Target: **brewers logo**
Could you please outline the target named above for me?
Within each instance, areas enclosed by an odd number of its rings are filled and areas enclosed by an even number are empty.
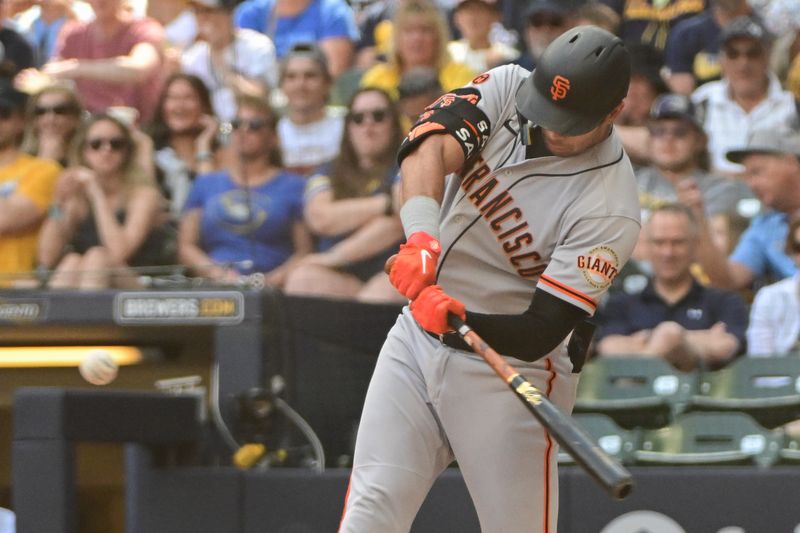
[[[564,99],[567,95],[570,88],[570,80],[560,75],[556,75],[553,80],[550,90],[553,100],[556,101]]]
[[[587,283],[593,287],[600,289],[608,287],[613,281],[619,273],[619,260],[616,252],[607,246],[598,246],[593,248],[585,255],[579,255],[577,259],[577,266],[581,271]]]

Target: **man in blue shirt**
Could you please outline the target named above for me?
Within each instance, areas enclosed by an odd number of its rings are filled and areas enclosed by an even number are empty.
[[[662,357],[680,370],[688,371],[698,367],[719,368],[743,349],[748,314],[746,304],[737,293],[702,286],[693,278],[690,269],[695,257],[698,229],[693,215],[689,209],[679,204],[666,204],[654,210],[644,230],[647,255],[652,265],[653,277],[641,292],[636,294],[617,293],[611,296],[600,314],[601,324],[598,347],[601,356],[627,355],[635,354],[647,357]]]
[[[315,42],[322,49],[326,56],[331,76],[335,78],[351,66],[355,44],[359,36],[358,30],[352,9],[345,0],[246,0],[237,7],[234,17],[234,21],[237,27],[248,28],[264,33],[272,39],[275,45],[278,58],[282,58],[294,44],[301,42]]]
[[[726,152],[727,160],[744,165],[745,170],[743,178],[761,204],[764,211],[753,219],[728,259],[711,241],[707,225],[703,222],[700,226],[700,242],[698,259],[713,285],[726,288],[739,289],[748,287],[755,281],[763,283],[782,279],[793,275],[797,268],[784,249],[790,218],[800,213],[800,134],[775,129],[755,131],[746,147]],[[695,214],[702,213],[703,205],[701,194],[695,185],[683,181],[676,188],[680,201],[691,207]]]

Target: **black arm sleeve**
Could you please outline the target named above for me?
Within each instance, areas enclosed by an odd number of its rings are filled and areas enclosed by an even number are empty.
[[[466,322],[498,353],[526,361],[534,361],[546,355],[556,348],[576,326],[589,315],[585,311],[540,289],[535,289],[530,307],[521,315],[502,315],[467,312]]]

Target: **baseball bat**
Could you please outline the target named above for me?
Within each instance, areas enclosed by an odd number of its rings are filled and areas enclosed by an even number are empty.
[[[572,418],[558,409],[543,392],[534,386],[493,349],[459,317],[449,314],[448,323],[471,348],[486,361],[499,377],[503,379],[525,406],[568,453],[588,473],[611,495],[617,499],[624,499],[631,491],[633,486],[632,475],[621,464],[602,450],[579,426]]]

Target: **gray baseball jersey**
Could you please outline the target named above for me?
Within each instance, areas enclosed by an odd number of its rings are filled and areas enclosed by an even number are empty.
[[[517,66],[502,66],[478,77],[471,83],[482,95],[477,104],[491,122],[491,133],[478,159],[466,171],[447,177],[440,222],[441,255],[438,266],[438,283],[470,311],[495,314],[521,314],[528,308],[537,287],[593,315],[598,301],[631,254],[638,237],[640,209],[633,169],[615,133],[578,156],[564,158],[552,156],[528,158],[528,147],[521,142],[513,95],[529,72]],[[475,355],[446,346],[419,328],[406,308],[383,346],[368,392],[358,434],[352,477],[341,532],[407,531],[432,482],[453,459],[457,459],[478,513],[483,532],[554,532],[557,524],[557,445],[485,363]],[[509,361],[564,410],[571,413],[577,381],[564,344],[535,362]]]

